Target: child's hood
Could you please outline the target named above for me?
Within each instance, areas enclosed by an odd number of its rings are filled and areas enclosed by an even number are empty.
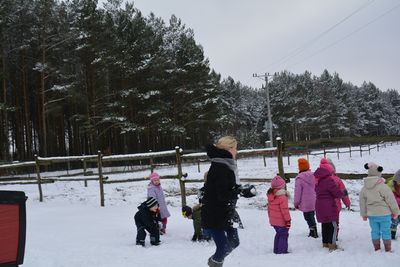
[[[382,178],[377,176],[371,176],[364,178],[364,186],[368,189],[372,189],[376,186],[385,182],[386,181]]]
[[[304,182],[309,185],[315,185],[315,179],[314,174],[310,171],[307,171],[299,173],[297,177],[295,178]]]
[[[280,196],[284,195],[288,196],[288,192],[284,189],[275,190],[271,188],[270,188],[267,193],[267,195],[268,201],[272,201]]]

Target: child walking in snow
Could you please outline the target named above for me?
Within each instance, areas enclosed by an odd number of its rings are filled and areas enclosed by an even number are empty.
[[[271,184],[271,188],[267,191],[268,209],[268,215],[270,224],[275,228],[276,234],[274,239],[274,243],[273,252],[276,254],[283,254],[288,253],[288,241],[289,231],[291,224],[291,218],[288,207],[288,192],[284,189],[285,185],[285,181],[279,176],[277,176],[272,179]]]
[[[339,229],[340,213],[342,209],[342,201],[343,203],[347,209],[350,209],[350,205],[351,205],[349,196],[348,195],[346,187],[341,178],[336,175],[336,169],[334,164],[330,158],[324,159],[326,158],[322,158],[320,163],[320,167],[324,167],[330,171],[332,171],[332,177],[336,184],[339,188],[341,191],[346,192],[344,196],[340,198],[335,199],[337,210],[338,215],[337,216],[338,219],[337,224],[337,240],[338,238]]]
[[[364,165],[364,166],[368,171],[368,176],[364,180],[364,185],[360,193],[360,214],[365,222],[368,218],[371,229],[371,238],[375,251],[379,251],[381,248],[381,244],[380,239],[382,238],[386,253],[391,251],[391,236],[390,231],[391,219],[398,219],[399,208],[391,189],[384,183],[385,179],[381,178],[382,167],[372,162],[371,162]]]
[[[150,182],[148,186],[147,192],[147,196],[155,198],[159,204],[161,221],[162,222],[162,226],[160,230],[160,234],[166,234],[167,219],[170,215],[169,211],[168,211],[163,190],[160,183],[160,176],[158,173],[154,172],[150,174]]]
[[[156,246],[160,244],[160,239],[158,222],[160,221],[159,212],[159,208],[157,200],[151,197],[149,198],[139,206],[137,211],[134,217],[137,229],[136,244],[137,245],[145,246],[146,230],[150,235],[150,241],[151,245],[155,245]]]
[[[392,191],[398,205],[400,208],[400,168],[394,175],[392,178],[388,179],[386,183]],[[396,219],[392,218],[391,231],[391,239],[393,240],[397,239],[396,238],[397,227],[400,221],[400,216]]]
[[[294,204],[295,208],[303,212],[303,216],[307,223],[309,228],[309,236],[311,237],[318,238],[317,226],[315,219],[315,203],[316,199],[315,186],[315,179],[314,175],[311,171],[309,162],[303,158],[299,158],[298,161],[299,174],[298,174],[295,179]]]
[[[335,200],[337,198],[341,198],[346,194],[342,191],[341,191],[334,181],[332,177],[332,172],[325,168],[319,167],[314,173],[317,182],[316,187],[316,213],[317,221],[321,223],[322,239],[323,247],[329,248],[330,251],[334,251],[338,248],[336,243],[337,233],[337,225],[338,217],[337,208]]]

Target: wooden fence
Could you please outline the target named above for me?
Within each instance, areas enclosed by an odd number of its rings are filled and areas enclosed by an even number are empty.
[[[352,153],[359,153],[361,158],[366,152],[370,155],[372,150],[376,150],[379,152],[380,148],[385,148],[388,146],[393,146],[394,142],[382,142],[372,145],[369,144],[365,145],[352,146],[351,144],[346,147],[340,147],[332,148],[328,149],[324,146],[321,152],[314,152],[307,148],[303,150],[302,149],[298,149],[290,151],[284,152],[284,154],[287,158],[288,165],[290,165],[290,157],[296,155],[306,155],[308,161],[310,156],[324,155],[322,156],[326,158],[328,154],[336,155],[337,159],[340,159],[340,154],[349,154],[350,158],[352,157]],[[396,144],[400,143],[397,140]]]
[[[40,157],[35,154],[35,161],[2,165],[0,165],[0,169],[15,169],[23,167],[35,167],[36,178],[22,177],[14,177],[0,178],[0,185],[13,184],[37,184],[39,193],[39,201],[43,203],[43,195],[42,184],[49,183],[53,183],[59,181],[84,181],[86,187],[88,181],[94,180],[99,182],[100,200],[100,205],[104,207],[104,185],[108,184],[117,183],[136,182],[148,180],[148,177],[112,180],[108,177],[104,175],[104,163],[109,162],[144,160],[149,160],[151,173],[156,166],[163,166],[166,164],[156,164],[153,159],[175,156],[175,164],[177,168],[177,174],[162,176],[162,179],[178,179],[180,186],[182,205],[186,205],[186,190],[185,186],[187,174],[183,172],[182,167],[183,161],[199,161],[207,159],[206,153],[196,153],[184,155],[182,150],[178,146],[174,150],[159,152],[154,152],[135,154],[103,156],[99,150],[97,155],[70,156],[66,157]],[[41,172],[41,167],[59,163],[69,163],[75,161],[82,162],[83,166],[83,173],[74,174],[70,174],[62,176],[52,176],[42,177]],[[238,151],[238,158],[263,155],[269,155],[276,152],[277,148],[265,148],[267,149],[245,150]],[[87,162],[97,163],[97,175],[87,171]],[[283,163],[282,158],[278,161],[279,169],[283,171]]]
[[[36,169],[36,178],[24,177],[8,177],[4,178],[0,177],[0,185],[13,184],[38,184],[39,200],[43,202],[42,184],[53,183],[59,181],[84,181],[86,187],[88,181],[99,181],[100,205],[104,207],[104,185],[108,184],[117,183],[136,182],[148,180],[148,177],[144,177],[128,179],[120,179],[112,180],[105,175],[103,164],[107,162],[114,162],[142,160],[149,160],[151,173],[158,166],[163,166],[166,164],[156,164],[154,160],[158,158],[174,157],[177,170],[177,174],[167,175],[161,177],[164,179],[178,179],[180,186],[182,205],[186,205],[186,192],[185,183],[204,182],[202,179],[186,179],[187,175],[182,169],[182,164],[186,162],[197,162],[200,173],[200,162],[207,160],[206,153],[201,153],[183,154],[183,150],[176,146],[175,150],[134,154],[103,156],[99,150],[97,155],[72,156],[64,157],[41,157],[35,156],[35,161],[17,163],[0,165],[0,169],[11,169],[31,167]],[[277,147],[251,150],[242,150],[238,151],[238,158],[252,157],[263,155],[265,165],[265,157],[277,156],[279,175],[285,178],[287,182],[298,174],[292,173],[285,174],[283,168],[283,153],[281,140],[277,138]],[[47,166],[57,163],[65,163],[74,161],[80,161],[83,165],[83,173],[55,176],[41,177],[41,166]],[[349,151],[340,151],[324,150],[320,153],[306,153],[307,155],[326,155],[330,153],[350,153],[357,151],[349,147]],[[357,152],[363,153],[386,146],[386,144],[378,144],[375,146],[361,146]],[[271,178],[254,178],[246,177],[241,179],[242,182],[270,182]],[[359,179],[366,176],[362,174],[338,174],[338,176],[344,179]],[[97,163],[97,175],[87,171],[87,162]],[[384,174],[384,177],[390,177],[394,174]],[[290,161],[290,153],[287,160]],[[363,149],[363,147],[368,147],[368,149]]]

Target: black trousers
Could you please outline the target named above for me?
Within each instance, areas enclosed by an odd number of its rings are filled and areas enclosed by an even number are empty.
[[[305,219],[309,227],[310,228],[316,226],[315,216],[315,212],[314,211],[311,211],[307,212],[303,212],[304,219]]]
[[[139,221],[135,219],[135,223],[137,228],[137,231],[136,242],[144,242],[146,237],[146,231],[149,232],[150,236],[150,239],[151,243],[159,243],[160,241],[160,235],[159,231],[158,226],[157,224],[152,225],[151,227],[147,227],[144,225]]]
[[[337,232],[338,228],[337,226],[337,222],[333,221],[333,222],[326,223],[322,223],[322,242],[325,243],[332,244],[336,244]]]

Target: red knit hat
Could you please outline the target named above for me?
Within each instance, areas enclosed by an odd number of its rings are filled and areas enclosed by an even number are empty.
[[[310,165],[308,161],[304,158],[299,158],[298,161],[298,167],[300,172],[309,170],[310,169]]]
[[[275,176],[272,180],[271,183],[271,187],[274,189],[280,189],[284,188],[286,184],[284,180],[284,179],[279,176]]]

